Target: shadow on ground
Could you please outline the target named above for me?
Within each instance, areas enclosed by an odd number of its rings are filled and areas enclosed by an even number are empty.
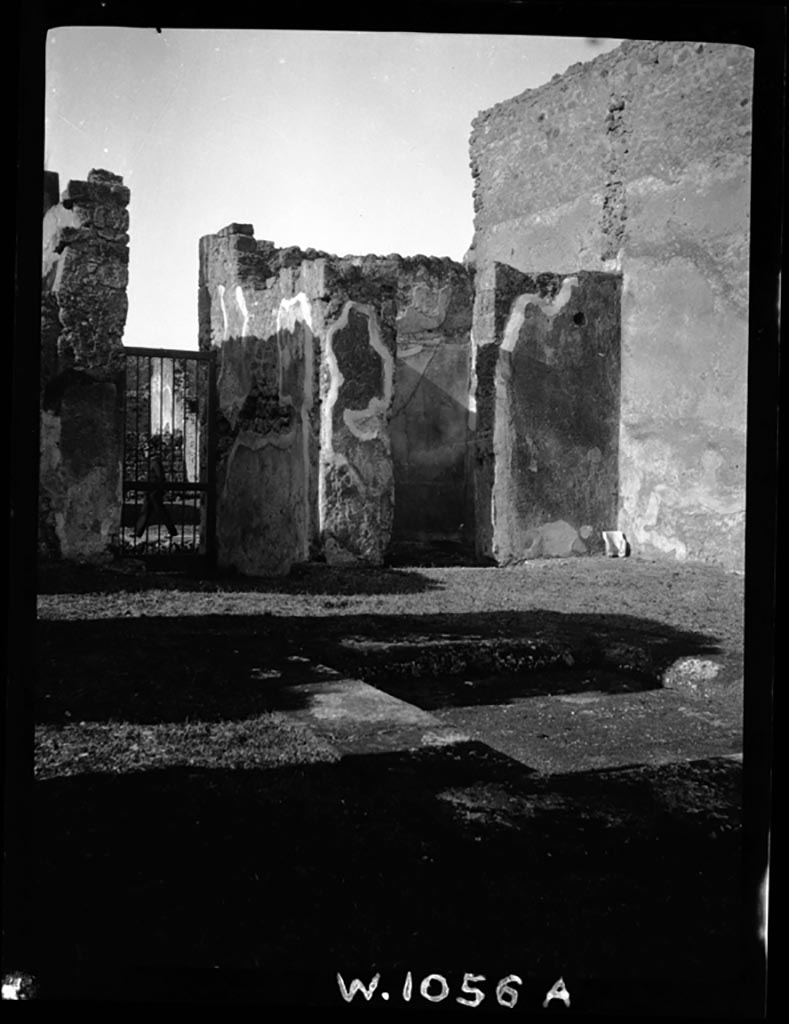
[[[234,593],[344,595],[414,594],[443,589],[442,584],[428,578],[413,568],[386,568],[331,567],[318,563],[295,566],[287,577],[250,577],[228,572],[209,573],[200,565],[192,571],[146,571],[144,563],[131,560],[102,568],[88,566],[58,564],[39,567],[36,582],[37,594],[69,594],[162,591],[172,590],[208,593]]]
[[[265,712],[300,708],[306,699],[290,690],[291,684],[320,681],[328,670],[369,681],[410,701],[420,689],[420,706],[432,708],[463,703],[506,701],[535,685],[534,667],[561,667],[560,692],[586,689],[585,673],[567,674],[565,656],[572,649],[577,667],[619,667],[629,675],[600,674],[594,685],[610,692],[659,685],[661,671],[678,657],[718,651],[715,637],[632,616],[573,615],[554,612],[523,612],[415,616],[329,615],[318,617],[218,615],[78,620],[43,620],[37,623],[36,721],[45,725],[80,720],[144,722],[233,720]],[[502,676],[475,692],[464,693],[456,677],[489,677],[493,671]]]
[[[27,927],[27,957],[43,998],[208,999],[343,1006],[334,974],[368,981],[378,970],[385,988],[398,1006],[406,972],[445,975],[454,1004],[465,972],[486,975],[490,1007],[496,980],[513,973],[524,979],[523,1002],[564,976],[578,1009],[665,1013],[736,1014],[740,1006],[739,766],[724,761],[541,778],[478,742],[438,749],[348,758],[337,764],[243,772],[177,769],[114,776],[86,775],[38,783],[35,796],[34,901]]]

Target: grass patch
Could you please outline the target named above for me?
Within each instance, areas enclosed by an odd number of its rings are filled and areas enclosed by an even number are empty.
[[[83,722],[62,726],[37,726],[35,734],[35,777],[40,780],[90,773],[126,774],[132,772],[175,767],[230,769],[251,769],[295,764],[337,761],[339,756],[330,744],[303,726],[277,713],[268,713],[241,721],[140,724],[124,722]]]

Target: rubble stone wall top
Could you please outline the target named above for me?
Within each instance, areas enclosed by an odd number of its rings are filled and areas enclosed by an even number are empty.
[[[51,206],[44,215],[42,281],[43,291],[53,297],[46,332],[54,351],[46,354],[45,364],[59,373],[70,369],[85,372],[94,377],[115,374],[120,368],[119,358],[128,309],[127,296],[129,249],[129,191],[121,177],[104,170],[92,170],[85,181],[71,181],[63,193],[61,203]]]
[[[754,53],[742,46],[690,42],[632,41],[587,63],[575,65],[540,88],[529,90],[480,113],[472,123],[471,156],[477,229],[566,203],[583,194],[604,192],[613,175],[628,181],[646,177],[670,183],[682,170],[695,164],[709,170],[749,159],[751,140],[751,93]]]

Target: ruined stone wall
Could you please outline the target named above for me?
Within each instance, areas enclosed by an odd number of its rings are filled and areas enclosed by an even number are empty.
[[[619,48],[477,116],[472,130],[471,152],[475,189],[475,237],[468,259],[475,271],[474,357],[476,377],[490,375],[488,347],[502,343],[496,329],[496,263],[507,265],[527,275],[603,272],[621,277],[621,383],[618,452],[618,522],[638,554],[707,560],[732,568],[742,565],[744,541],[746,386],[752,51],[733,45],[671,42],[627,42]],[[503,458],[493,458],[483,428],[478,456],[478,548],[491,552],[512,514],[507,501],[495,511],[485,498],[510,474]],[[586,524],[560,514],[575,531]]]
[[[129,191],[120,177],[103,170],[92,170],[85,181],[70,181],[59,203],[53,201],[58,179],[49,171],[45,177],[42,274],[41,374],[40,386],[41,410],[39,488],[39,551],[48,558],[91,559],[109,555],[119,532],[122,501],[122,340],[127,311]]]
[[[471,311],[469,279],[463,268],[446,260],[392,256],[337,257],[311,250],[276,249],[271,242],[256,240],[250,225],[233,225],[200,241],[200,347],[218,349],[219,449],[217,463],[217,551],[219,563],[251,574],[284,573],[295,563],[322,556],[331,564],[381,564],[395,535],[396,507],[403,501],[402,521],[419,536],[430,530],[456,535],[464,520],[468,377],[468,333]]]
[[[252,226],[233,225],[201,240],[201,347],[218,347],[219,448],[217,470],[217,550],[219,563],[250,574],[285,573],[293,564],[321,554],[331,563],[380,563],[390,539],[394,500],[388,420],[392,398],[395,336],[394,280],[373,260],[341,259],[312,251],[275,248],[271,242],[254,240]]]
[[[201,349],[218,348],[217,387],[218,422],[216,536],[218,565],[254,575],[286,573],[293,563],[307,559],[317,534],[318,425],[314,401],[321,325],[314,301],[322,291],[323,260],[304,260],[302,253],[291,259],[268,242],[255,240],[252,226],[234,224],[200,240],[199,327]]]

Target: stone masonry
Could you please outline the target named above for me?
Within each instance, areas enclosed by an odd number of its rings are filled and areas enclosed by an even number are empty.
[[[670,42],[631,42],[478,115],[472,128],[471,153],[476,215],[474,241],[466,261],[475,270],[474,373],[483,390],[496,380],[496,408],[478,393],[477,551],[505,561],[541,553],[570,554],[589,526],[624,530],[634,551],[654,557],[711,561],[733,569],[744,564],[745,454],[751,116],[753,52],[735,45]],[[526,410],[516,424],[507,395],[513,371],[527,394],[524,376],[545,377],[547,369],[574,389],[573,374],[588,381],[589,396],[579,388],[544,419],[540,438]],[[618,440],[593,441],[588,406],[594,403],[609,423],[618,389]],[[616,491],[616,509],[598,497],[596,519],[589,504],[603,479]],[[578,503],[578,480],[585,444],[590,492]],[[524,276],[523,291],[502,285],[502,266]],[[576,436],[560,438],[555,417],[578,420]],[[516,342],[496,318],[524,318]],[[555,285],[576,280],[560,313]],[[597,357],[619,381],[591,371]],[[583,323],[564,325],[570,310],[583,316]],[[580,340],[587,354],[567,350]]]
[[[92,170],[85,181],[71,181],[57,203],[58,179],[52,172],[45,176],[42,278],[41,407],[39,495],[39,549],[44,557],[99,558],[109,555],[119,529],[122,498],[122,339],[127,310],[129,191],[120,177],[102,170]]]
[[[251,224],[233,224],[199,240],[199,347],[217,352],[216,546],[218,566],[253,575],[286,574],[294,564],[317,558],[336,564],[379,565],[400,545],[447,543],[495,564],[601,552],[603,530],[624,531],[633,553],[742,568],[744,552],[746,395],[752,51],[735,45],[633,41],[477,115],[470,135],[475,214],[473,243],[463,265],[430,256],[339,256],[256,240]],[[121,517],[122,338],[126,315],[129,191],[115,174],[96,169],[58,196],[58,175],[44,174],[39,548],[46,557],[95,558],[111,553]],[[157,394],[174,394],[175,381],[163,376],[150,382]],[[194,448],[198,424],[189,423]]]
[[[453,511],[445,532],[458,532],[463,523],[454,499],[465,494],[468,369],[467,334],[472,311],[468,275],[458,263],[421,257],[338,257],[312,250],[278,249],[270,242],[255,239],[252,225],[234,224],[200,240],[200,346],[218,348],[219,446],[217,464],[217,557],[220,565],[251,574],[287,572],[292,564],[321,556],[331,564],[381,564],[394,535],[397,475],[418,492],[433,474],[446,480]],[[408,386],[412,396],[426,380],[425,365],[442,356],[454,369],[451,385],[433,390],[447,395],[450,412],[435,416],[437,433],[451,439],[442,452],[432,452],[433,463],[408,428],[402,399],[394,414],[396,389]],[[418,362],[425,348],[429,359]]]

